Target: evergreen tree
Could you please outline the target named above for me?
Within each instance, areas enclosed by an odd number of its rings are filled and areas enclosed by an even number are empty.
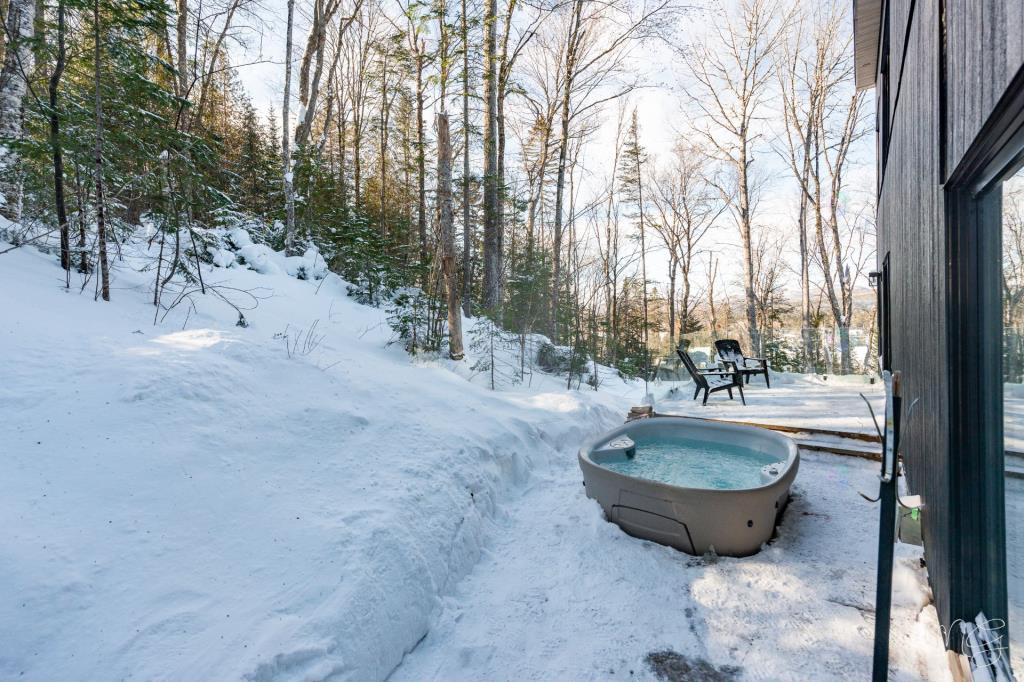
[[[647,161],[646,152],[639,142],[639,127],[636,110],[634,108],[622,155],[619,171],[619,185],[625,200],[634,206],[636,210],[635,216],[638,220],[638,237],[640,245],[641,276],[640,283],[641,289],[643,356],[644,362],[643,373],[645,384],[645,393],[647,393],[647,383],[651,375],[650,366],[649,335],[649,305],[647,289],[648,284],[646,263],[647,259],[645,225],[645,209],[643,193],[643,168]]]

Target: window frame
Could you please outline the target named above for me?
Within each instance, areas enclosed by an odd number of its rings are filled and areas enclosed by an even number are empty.
[[[953,592],[950,596],[951,618],[971,623],[980,611],[989,619],[1006,621],[1008,608],[1004,465],[1001,269],[991,265],[1002,261],[1002,216],[1001,185],[1024,161],[1024,67],[1017,74],[944,187],[947,261],[947,347],[949,366],[949,536]],[[1014,632],[1024,629],[1024,623],[1009,623]],[[959,649],[960,638],[954,635],[949,643]],[[998,352],[980,352],[995,347]]]

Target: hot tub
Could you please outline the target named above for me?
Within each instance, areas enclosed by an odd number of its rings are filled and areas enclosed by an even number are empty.
[[[601,505],[607,518],[631,535],[669,545],[690,554],[701,555],[712,549],[719,555],[746,556],[756,553],[771,537],[789,497],[790,487],[800,464],[797,446],[790,438],[763,428],[680,417],[654,417],[630,422],[601,436],[580,450],[579,459],[587,495]]]

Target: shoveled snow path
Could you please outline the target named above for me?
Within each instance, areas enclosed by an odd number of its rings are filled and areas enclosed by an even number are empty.
[[[554,461],[502,515],[480,564],[444,601],[435,626],[392,676],[390,682],[534,680],[538,681],[657,680],[644,658],[650,653],[671,649],[699,669],[703,658],[711,680],[864,680],[870,675],[877,509],[856,494],[872,491],[877,482],[873,463],[851,458],[805,454],[795,491],[778,538],[760,554],[749,558],[708,561],[627,536],[604,519],[597,504],[585,498],[574,455]],[[927,592],[915,549],[903,547],[897,569],[893,645],[893,680],[947,680],[934,607],[926,606]]]

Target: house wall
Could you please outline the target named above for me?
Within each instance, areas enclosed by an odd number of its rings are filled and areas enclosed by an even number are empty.
[[[947,627],[958,618],[971,617],[983,606],[964,596],[960,577],[970,541],[960,521],[972,502],[957,494],[955,474],[959,464],[950,445],[951,408],[949,351],[949,246],[943,185],[963,157],[1024,60],[1024,4],[1019,0],[888,0],[888,32],[880,42],[889,46],[888,75],[884,74],[885,60],[879,59],[878,83],[888,80],[887,90],[876,89],[889,109],[887,139],[887,156],[879,159],[878,240],[879,261],[890,252],[892,323],[892,368],[902,373],[904,405],[914,407],[904,418],[902,446],[909,487],[924,500],[923,528],[929,573],[941,622]]]

